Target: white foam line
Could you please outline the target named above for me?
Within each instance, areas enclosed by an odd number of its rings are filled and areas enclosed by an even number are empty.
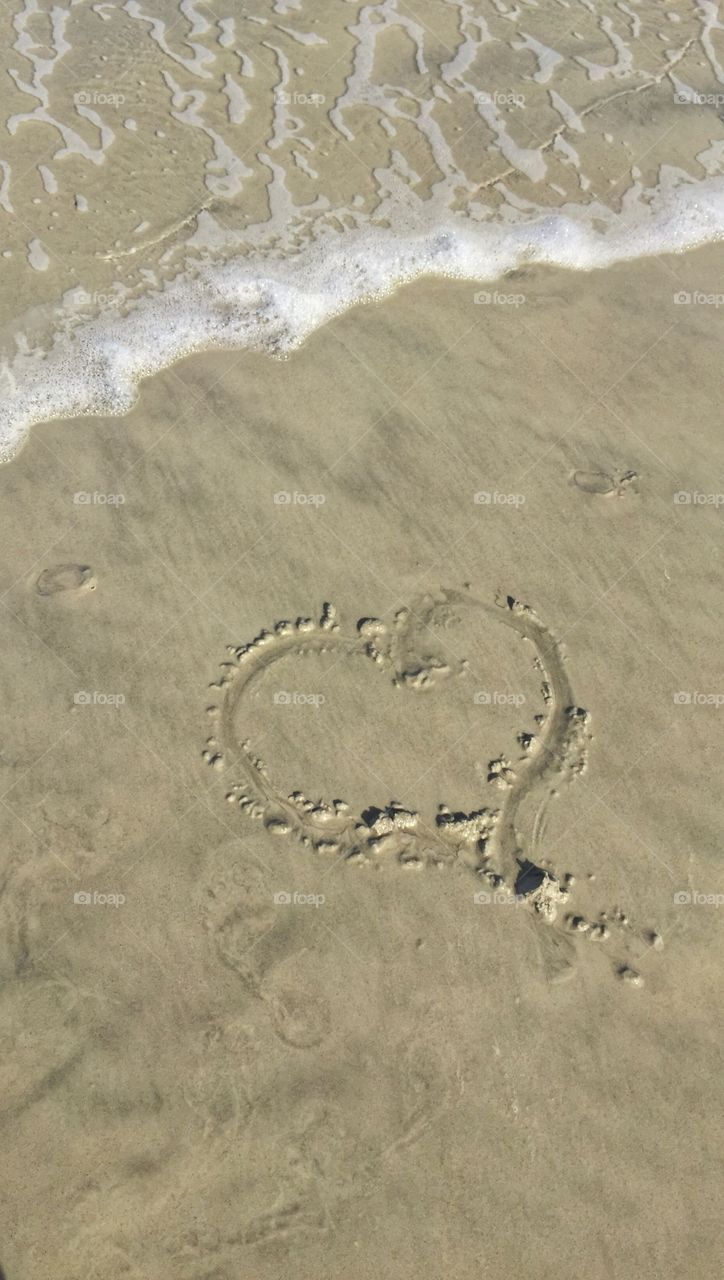
[[[523,264],[540,263],[584,271],[642,257],[679,251],[724,238],[724,177],[685,183],[670,174],[654,192],[644,191],[617,216],[603,205],[567,205],[557,214],[519,214],[517,221],[476,226],[461,216],[406,237],[392,230],[367,228],[326,234],[296,256],[284,259],[247,256],[201,269],[191,278],[180,277],[160,291],[145,297],[125,316],[112,311],[65,332],[45,356],[32,353],[19,335],[17,357],[0,372],[0,456],[6,459],[16,452],[33,423],[61,418],[128,413],[134,402],[140,380],[165,368],[191,352],[214,348],[250,348],[276,354],[286,354],[332,317],[363,301],[388,294],[401,284],[423,276],[489,281]],[[604,231],[594,229],[593,220],[606,226]]]

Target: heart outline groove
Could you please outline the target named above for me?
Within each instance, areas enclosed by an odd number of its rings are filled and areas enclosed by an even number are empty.
[[[576,936],[592,941],[607,941],[612,931],[636,933],[623,911],[602,912],[593,920],[567,910],[575,882],[571,874],[557,875],[545,857],[535,861],[525,852],[516,821],[522,802],[539,788],[548,787],[533,824],[533,845],[543,809],[562,781],[577,777],[586,770],[591,717],[575,700],[560,646],[532,608],[507,594],[489,604],[461,591],[439,589],[397,612],[391,625],[373,616],[359,619],[354,631],[343,631],[335,606],[325,602],[318,620],[308,617],[280,621],[244,645],[229,645],[219,679],[209,684],[218,699],[206,708],[213,727],[201,756],[211,768],[239,778],[228,785],[225,800],[261,823],[272,836],[288,836],[336,861],[376,868],[392,863],[405,868],[461,866],[476,878],[475,902],[518,900],[540,920],[560,927],[559,912],[564,911],[565,946]],[[533,665],[539,673],[542,710],[535,718],[537,732],[520,732],[516,739],[521,755],[513,764],[504,754],[489,762],[487,781],[502,795],[499,808],[486,804],[466,813],[441,803],[432,825],[418,812],[394,800],[382,807],[371,805],[355,815],[343,800],[308,799],[299,789],[286,796],[274,787],[268,767],[248,738],[240,739],[235,732],[235,716],[246,691],[276,662],[287,656],[334,652],[368,659],[398,686],[422,693],[450,674],[450,668],[415,648],[415,633],[455,622],[463,609],[473,609],[509,628],[534,649]],[[621,960],[614,966],[618,976],[640,986],[640,975]]]

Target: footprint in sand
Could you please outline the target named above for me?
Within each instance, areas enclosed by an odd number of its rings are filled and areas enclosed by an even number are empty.
[[[75,595],[92,591],[96,589],[96,581],[91,567],[87,565],[65,563],[49,567],[41,572],[36,581],[36,589],[39,594],[45,597],[68,593]]]
[[[332,1027],[331,1007],[322,993],[310,991],[309,983],[302,980],[301,974],[298,978],[274,974],[264,988],[262,995],[269,1010],[276,1033],[283,1042],[295,1048],[311,1048],[322,1044],[330,1034]],[[287,961],[286,969],[294,968],[298,962],[294,956]]]
[[[260,870],[252,865],[243,866],[229,861],[229,857],[239,853],[233,846],[231,852],[225,844],[219,851],[204,891],[204,924],[218,958],[241,978],[250,995],[260,999],[261,984],[269,961],[269,948],[260,945],[281,923],[279,913],[274,907],[272,897],[266,890]]]
[[[400,1089],[395,1101],[398,1112],[395,1125],[396,1135],[385,1150],[385,1154],[410,1147],[419,1141],[430,1128],[434,1126],[452,1104],[454,1096],[460,1091],[460,1066],[453,1041],[442,1033],[441,1026],[433,1010],[427,1010],[411,1028],[406,1036],[400,1038],[395,1056],[396,1068]]]
[[[331,1010],[325,998],[313,990],[313,979],[306,980],[296,951],[289,955],[289,947],[294,945],[295,929],[290,917],[280,912],[265,886],[261,870],[252,864],[239,865],[239,842],[226,842],[216,853],[203,897],[205,925],[218,958],[241,978],[247,993],[265,1006],[275,1033],[282,1042],[296,1048],[309,1048],[321,1044],[331,1031]]]
[[[30,978],[6,983],[0,995],[0,1115],[6,1117],[16,1115],[51,1092],[80,1059],[84,1051],[84,1035],[77,994],[64,983],[41,979]]]
[[[243,1081],[235,1078],[232,1066],[225,1064],[217,1070],[208,1064],[202,1062],[185,1080],[182,1089],[184,1100],[201,1125],[203,1140],[217,1139],[225,1141],[236,1138],[251,1112],[251,1106],[243,1085]]]
[[[515,894],[543,928],[538,936],[545,974],[554,981],[572,972],[576,942],[606,940],[615,926],[626,957],[616,959],[619,969],[645,935],[603,911],[591,922],[569,908],[574,881],[570,873],[558,874],[547,858],[534,858],[541,815],[552,796],[586,769],[590,715],[576,703],[559,644],[530,607],[509,596],[489,604],[457,591],[445,590],[423,596],[396,614],[393,623],[366,616],[353,630],[343,631],[333,605],[325,604],[318,622],[311,617],[279,622],[246,644],[228,647],[219,679],[210,685],[215,700],[206,708],[213,727],[202,754],[205,762],[228,779],[226,800],[262,823],[270,835],[289,837],[340,862],[375,867],[457,867],[476,877],[475,904]],[[368,659],[383,678],[414,697],[442,687],[451,669],[426,655],[426,642],[433,628],[454,626],[466,608],[509,629],[533,649],[533,665],[540,675],[540,709],[517,735],[514,744],[488,763],[487,785],[495,794],[481,797],[481,805],[468,813],[442,802],[431,819],[392,800],[385,809],[369,804],[355,814],[342,799],[309,799],[300,788],[288,795],[274,783],[270,768],[238,727],[245,700],[272,664],[291,655],[335,653],[339,663]],[[619,477],[579,472],[575,483],[591,493],[623,492],[636,478],[632,471]],[[529,835],[523,840],[518,829],[523,802],[539,793],[540,799]],[[295,1020],[282,1001],[275,1015],[276,1026],[294,1026]]]

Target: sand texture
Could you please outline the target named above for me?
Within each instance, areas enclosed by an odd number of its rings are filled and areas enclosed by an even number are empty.
[[[286,361],[231,351],[195,355],[148,382],[128,417],[41,424],[0,476],[2,898],[0,902],[2,1200],[0,1261],[8,1280],[412,1280],[522,1280],[708,1280],[720,1275],[722,859],[719,766],[724,748],[722,532],[721,319],[716,308],[676,306],[677,290],[711,289],[723,252],[712,248],[585,275],[532,268],[500,286],[525,296],[523,305],[476,305],[473,285],[425,281],[329,323]]]

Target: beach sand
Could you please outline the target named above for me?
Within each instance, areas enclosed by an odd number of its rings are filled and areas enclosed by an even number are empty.
[[[484,287],[425,280],[332,321],[287,360],[230,351],[194,355],[147,382],[128,417],[41,424],[0,476],[1,786],[5,871],[2,912],[2,1117],[6,1190],[0,1210],[1,1260],[7,1280],[262,1280],[378,1277],[702,1280],[722,1274],[720,1195],[722,884],[718,764],[724,747],[721,649],[724,456],[720,388],[721,318],[715,305],[675,303],[679,291],[711,293],[724,252],[714,247],[586,274],[536,268]],[[504,809],[512,795],[521,857],[549,873],[555,918],[516,897],[509,845],[493,821],[487,864],[475,840],[446,855],[438,817]],[[284,619],[294,624],[241,655],[236,652]],[[293,794],[350,806],[316,814]],[[420,815],[410,835],[400,811]]]

